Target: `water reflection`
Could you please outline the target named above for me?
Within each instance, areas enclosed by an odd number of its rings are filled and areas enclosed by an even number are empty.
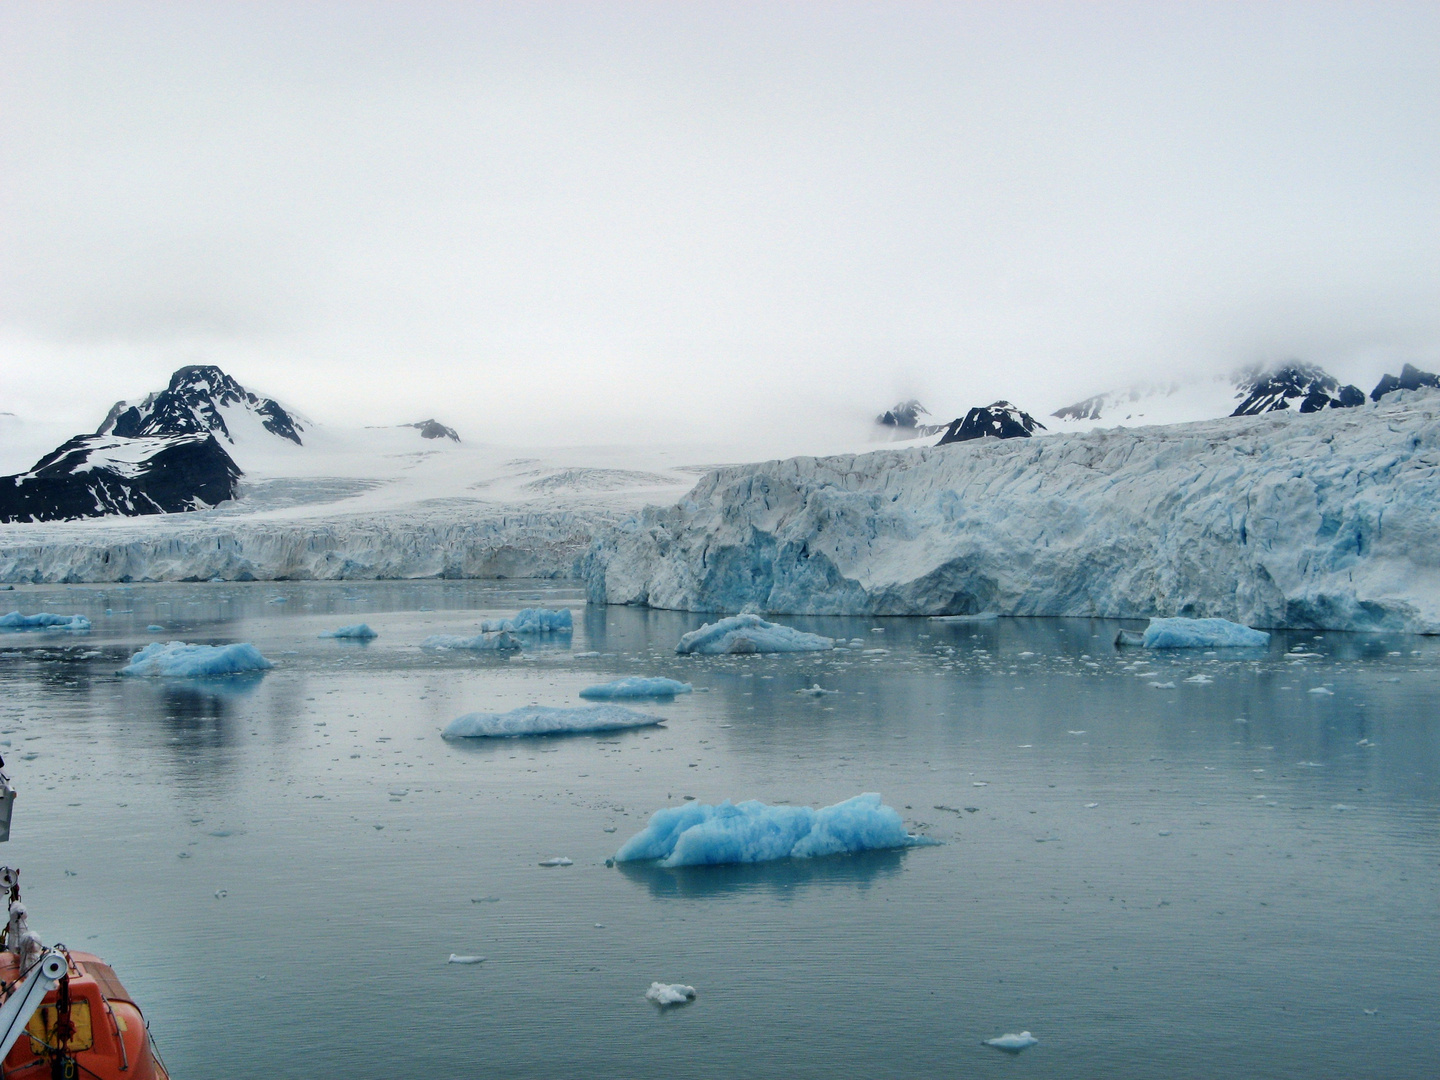
[[[786,900],[811,887],[856,888],[863,891],[879,881],[893,877],[901,871],[910,849],[896,849],[809,859],[785,859],[762,863],[667,868],[656,862],[621,862],[615,866],[627,880],[643,886],[653,898],[697,900],[744,892],[765,892]]]

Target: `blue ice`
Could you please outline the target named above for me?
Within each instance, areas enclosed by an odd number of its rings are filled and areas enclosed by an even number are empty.
[[[332,631],[328,631],[320,634],[320,638],[367,640],[375,638],[379,635],[366,624],[365,623],[344,626]]]
[[[472,713],[457,717],[442,730],[443,738],[512,737],[610,731],[661,724],[662,718],[641,713],[616,705],[593,705],[565,708],[526,706],[503,713]]]
[[[1142,637],[1142,647],[1155,649],[1178,648],[1256,647],[1268,646],[1270,633],[1256,630],[1221,618],[1177,618],[1152,618]]]
[[[656,811],[645,829],[628,840],[615,855],[616,862],[659,860],[664,867],[762,862],[788,858],[803,858],[923,845],[937,842],[907,833],[900,815],[893,808],[883,805],[879,793],[866,793],[821,809],[766,804],[754,799],[736,804],[727,801],[717,806],[697,803]]]
[[[86,632],[91,630],[91,622],[87,617],[80,615],[63,616],[47,613],[39,613],[32,615],[25,615],[17,610],[0,617],[0,630],[9,631],[40,629]]]
[[[470,637],[455,635],[432,635],[425,638],[420,644],[421,648],[503,652],[522,650],[522,643],[513,635],[504,631],[492,633],[488,632]]]
[[[632,676],[585,688],[578,693],[582,699],[601,700],[673,697],[677,695],[691,693],[693,689],[691,684],[667,678]]]
[[[834,639],[797,630],[791,627],[771,623],[754,614],[744,614],[721,619],[684,635],[677,644],[676,652],[680,654],[735,654],[818,651],[834,648]]]
[[[507,632],[515,634],[531,634],[570,633],[574,627],[570,609],[553,610],[540,608],[528,608],[520,611],[513,618],[484,620],[480,625],[481,630],[487,632]]]
[[[236,643],[224,646],[199,645],[173,641],[169,643],[152,643],[132,656],[129,664],[120,670],[119,674],[134,676],[190,677],[216,676],[267,670],[274,666],[251,643]]]

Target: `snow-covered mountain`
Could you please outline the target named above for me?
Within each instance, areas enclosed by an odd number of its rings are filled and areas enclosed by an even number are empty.
[[[956,419],[948,426],[937,445],[941,446],[978,439],[989,438],[1009,439],[1030,437],[1037,431],[1044,431],[1046,427],[1032,416],[1005,400],[999,400],[986,407],[971,408],[965,417]]]
[[[0,522],[43,522],[110,515],[141,516],[209,508],[234,497],[240,471],[211,434],[207,433],[129,437],[110,435],[84,435],[73,438],[37,462],[29,472],[0,478]]]
[[[213,433],[234,446],[238,437],[257,426],[271,435],[302,446],[305,427],[300,418],[274,400],[256,395],[214,365],[189,365],[175,371],[166,390],[152,393],[138,403],[119,401],[113,406],[95,433],[129,437]]]
[[[420,433],[422,439],[431,440],[444,438],[457,443],[461,441],[459,436],[455,429],[442,424],[432,418],[428,420],[402,426],[417,429]]]
[[[1243,416],[1290,409],[1292,402],[1298,402],[1298,412],[1309,413],[1328,408],[1351,408],[1364,404],[1365,394],[1354,385],[1343,385],[1316,365],[1292,362],[1270,370],[1255,368],[1241,373],[1236,380],[1237,394],[1244,397],[1231,415]]]
[[[671,507],[651,509],[600,539],[585,560],[590,600],[689,610],[898,615],[966,613],[1042,616],[1220,616],[1256,626],[1440,632],[1440,567],[1434,545],[1440,530],[1440,393],[1393,392],[1374,404],[1302,414],[1296,408],[1169,427],[1119,428],[1028,439],[980,439],[954,446],[883,450],[861,456],[791,459],[718,470]]]
[[[1423,388],[1440,388],[1440,375],[1418,369],[1407,362],[1403,367],[1400,376],[1385,374],[1370,394],[1371,401],[1378,401],[1384,396],[1397,390],[1413,391]]]

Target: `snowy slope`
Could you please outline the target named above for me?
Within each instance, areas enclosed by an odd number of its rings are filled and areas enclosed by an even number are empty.
[[[770,462],[720,471],[705,478],[676,506],[648,511],[600,540],[585,561],[591,601],[708,611],[905,614],[980,613],[1058,616],[1214,615],[1253,625],[1440,632],[1440,393],[1422,391],[1392,394],[1379,403],[1306,415],[1291,411],[1160,428],[1123,429]]]

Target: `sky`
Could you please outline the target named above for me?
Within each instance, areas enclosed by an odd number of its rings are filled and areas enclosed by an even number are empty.
[[[91,428],[113,401],[161,388],[178,365],[209,362],[325,424],[383,424],[437,417],[478,441],[556,444],[714,438],[790,426],[820,430],[860,421],[915,395],[944,419],[1003,396],[1037,414],[1100,391],[1299,357],[1364,386],[1406,361],[1440,369],[1440,5],[1366,3],[423,3],[76,3],[6,0],[0,7],[0,410]]]

